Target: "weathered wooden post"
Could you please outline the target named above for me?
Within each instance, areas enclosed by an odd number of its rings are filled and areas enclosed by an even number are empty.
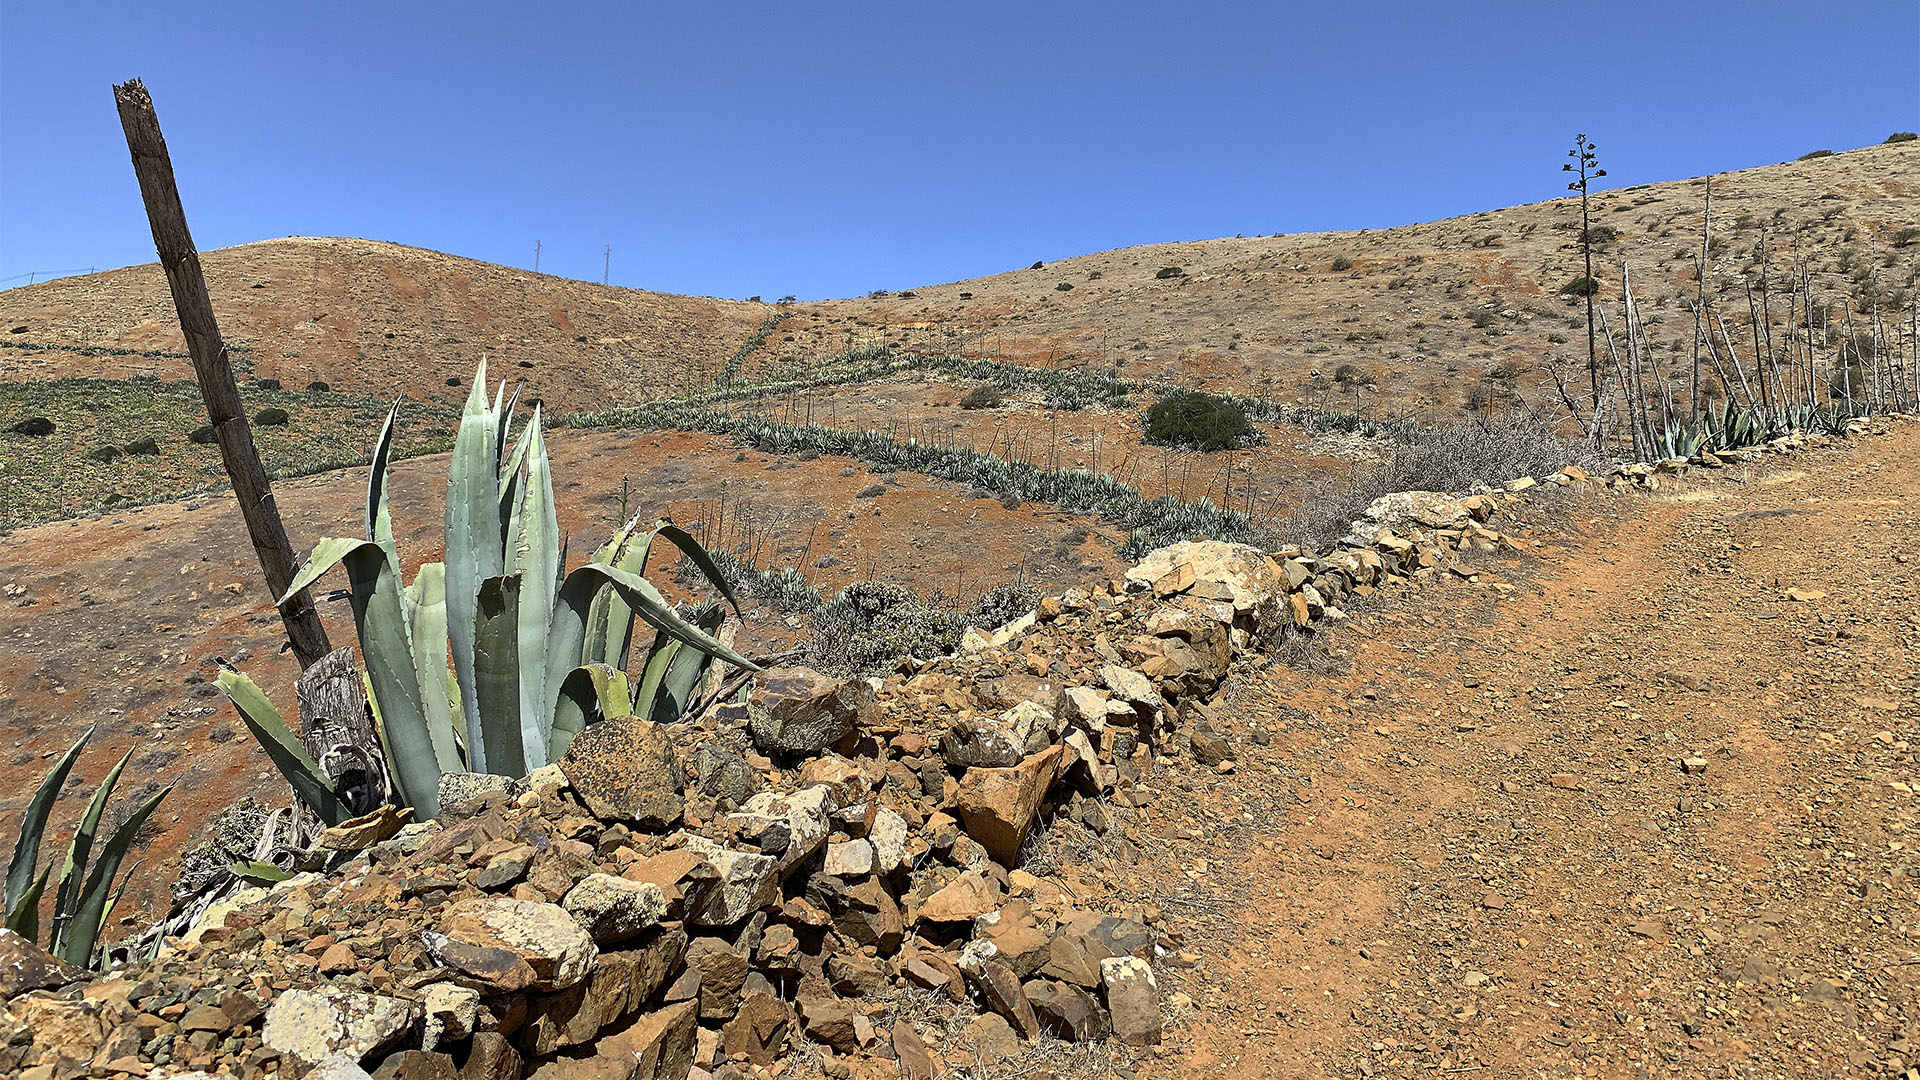
[[[114,86],[115,99],[159,257],[165,271],[196,376],[223,459],[268,586],[275,598],[285,594],[298,565],[274,504],[270,482],[259,457],[214,316],[198,256],[187,225],[166,146],[149,93],[139,79]],[[309,595],[304,590],[279,607],[294,654],[304,671],[330,652],[327,636]]]

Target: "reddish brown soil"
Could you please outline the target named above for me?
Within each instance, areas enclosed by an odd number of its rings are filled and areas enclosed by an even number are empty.
[[[89,723],[101,728],[55,818],[54,835],[63,837],[94,784],[121,752],[137,748],[126,783],[180,781],[158,818],[162,826],[126,899],[129,920],[150,911],[172,877],[168,860],[201,837],[210,817],[245,793],[278,800],[283,788],[211,683],[219,656],[248,672],[290,711],[295,664],[276,652],[284,638],[228,494],[15,530],[0,558],[0,642],[0,723],[11,743],[0,777],[0,821],[12,820],[55,756]],[[904,474],[885,482],[845,458],[802,461],[737,450],[721,439],[679,433],[557,432],[549,443],[563,525],[576,563],[606,538],[620,519],[621,480],[628,481],[627,512],[719,526],[709,534],[730,548],[758,528],[762,566],[806,562],[809,579],[828,591],[867,577],[955,595],[966,604],[987,588],[1021,577],[1053,591],[1120,570],[1113,550],[1124,535],[1032,503],[1012,509],[949,484]],[[364,469],[283,482],[275,492],[297,549],[304,554],[321,535],[361,535]],[[395,467],[393,506],[406,573],[438,557],[445,458],[413,458]],[[792,641],[802,620],[750,602],[745,647],[770,650]],[[354,640],[344,601],[321,604],[336,645]],[[674,594],[670,575],[656,565],[652,575]],[[883,494],[858,496],[878,483]]]
[[[1011,395],[1001,408],[968,410],[957,405],[974,384],[942,378],[888,380],[750,400],[737,405],[790,422],[886,431],[897,439],[971,447],[1053,468],[1087,468],[1110,473],[1152,497],[1171,494],[1186,502],[1204,498],[1261,516],[1290,510],[1299,504],[1305,482],[1317,473],[1346,474],[1357,458],[1370,460],[1374,453],[1367,440],[1335,436],[1317,437],[1292,424],[1257,425],[1265,444],[1231,451],[1199,452],[1144,444],[1140,411],[1092,407],[1072,412],[1048,410],[1039,394]]]
[[[1851,1076],[1901,1073],[1915,1058],[1916,1000],[1915,728],[1920,721],[1916,568],[1920,568],[1920,424],[1845,449],[1815,452],[1772,470],[1728,470],[1644,496],[1593,496],[1524,530],[1533,554],[1486,567],[1480,584],[1439,585],[1376,608],[1330,639],[1314,673],[1279,667],[1237,689],[1228,715],[1275,731],[1271,747],[1244,746],[1239,781],[1226,791],[1203,771],[1175,770],[1158,837],[1116,893],[1160,896],[1198,956],[1192,969],[1171,968],[1162,985],[1192,1000],[1183,1025],[1142,1076]]]

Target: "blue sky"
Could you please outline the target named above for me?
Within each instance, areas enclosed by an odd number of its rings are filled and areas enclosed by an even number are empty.
[[[9,0],[0,5],[0,277],[153,260],[109,85],[137,74],[152,89],[201,249],[283,235],[362,235],[528,267],[539,239],[543,271],[599,281],[604,244],[611,244],[613,283],[704,296],[843,296],[952,280],[1129,244],[1245,234],[1388,226],[1554,197],[1564,190],[1559,164],[1577,129],[1593,135],[1613,186],[1736,169],[1880,141],[1891,131],[1920,129],[1920,6],[1912,1],[1579,3],[969,3],[593,4],[334,2],[231,4]]]

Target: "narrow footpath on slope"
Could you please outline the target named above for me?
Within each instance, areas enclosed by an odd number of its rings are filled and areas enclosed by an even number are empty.
[[[1164,990],[1185,1016],[1141,1074],[1188,1077],[1897,1076],[1920,1060],[1915,901],[1916,641],[1920,639],[1920,424],[1895,423],[1886,431],[1763,465],[1694,473],[1648,493],[1590,492],[1520,530],[1527,552],[1483,563],[1477,583],[1452,578],[1360,611],[1312,654],[1234,685],[1215,713],[1262,732],[1241,754],[1239,773],[1194,796],[1201,827],[1183,830],[1177,815],[1160,834],[1198,898],[1184,911],[1219,933],[1193,941]]]

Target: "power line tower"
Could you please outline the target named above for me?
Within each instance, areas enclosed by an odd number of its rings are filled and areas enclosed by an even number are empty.
[[[542,244],[540,240],[536,240],[535,250],[534,271],[537,275],[539,272],[541,249]]]
[[[603,286],[609,284],[610,274],[610,254],[611,248],[609,243],[605,247],[605,257],[603,267]]]

